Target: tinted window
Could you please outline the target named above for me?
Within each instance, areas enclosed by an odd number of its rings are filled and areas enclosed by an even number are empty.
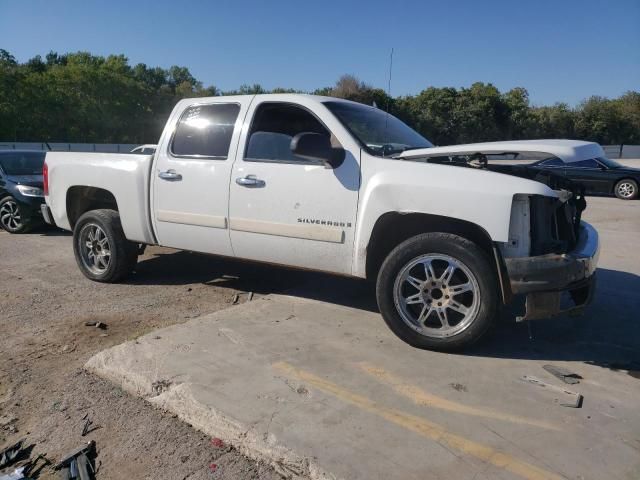
[[[171,147],[172,154],[178,156],[199,156],[219,158],[227,158],[236,120],[240,107],[236,104],[210,104],[189,107],[183,114],[178,124]]]
[[[45,152],[12,152],[8,153],[0,153],[0,164],[4,172],[8,175],[41,175],[45,156]]]
[[[318,133],[330,137],[330,134],[317,118],[305,109],[287,104],[267,103],[258,106],[252,123],[245,155],[246,160],[263,161],[278,161],[291,162],[314,163],[293,154],[290,148],[291,139],[299,133],[306,132]]]
[[[560,167],[565,165],[563,161],[561,159],[557,158],[552,158],[543,161],[538,164],[538,165],[546,167]]]
[[[576,162],[572,162],[567,165],[568,167],[573,168],[599,168],[599,166],[598,162],[594,159],[588,159],[590,160],[585,160]]]

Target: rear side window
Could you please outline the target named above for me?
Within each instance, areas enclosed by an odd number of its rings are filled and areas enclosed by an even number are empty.
[[[569,167],[576,168],[598,168],[599,166],[598,162],[594,159],[588,159],[590,160],[585,160],[581,161],[573,162],[569,164]]]
[[[560,167],[565,165],[564,163],[561,159],[557,158],[550,158],[552,159],[545,160],[539,163],[539,165],[547,167]]]
[[[318,133],[331,137],[330,133],[316,117],[305,109],[290,104],[278,103],[264,103],[257,108],[250,130],[245,155],[245,160],[252,161],[259,161],[293,163],[316,163],[294,155],[289,147],[293,137],[299,133],[306,132]]]
[[[227,159],[231,140],[234,130],[235,124],[240,108],[238,104],[221,104],[197,105],[187,108],[180,119],[171,145],[171,152],[174,156],[189,157],[200,157],[222,159]]]

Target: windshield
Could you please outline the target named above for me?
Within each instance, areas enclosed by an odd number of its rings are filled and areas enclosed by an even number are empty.
[[[375,155],[386,157],[397,154],[409,149],[434,147],[430,142],[397,118],[377,108],[359,104],[329,101],[324,103],[327,107],[345,126],[368,151]]]
[[[623,167],[622,165],[615,161],[604,157],[600,157],[596,159],[604,165],[609,168],[619,168]]]
[[[2,152],[0,155],[0,165],[5,173],[8,175],[41,175],[45,156],[45,152]]]

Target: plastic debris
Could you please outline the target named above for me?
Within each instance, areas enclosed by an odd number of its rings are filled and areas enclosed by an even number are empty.
[[[561,406],[576,408],[581,408],[583,400],[583,396],[579,393],[568,390],[564,388],[549,384],[533,376],[523,375],[522,380],[526,382],[546,389],[552,392],[557,393],[562,395],[562,398],[558,399]]]
[[[0,452],[0,469],[10,465],[16,461],[23,451],[23,439],[13,445],[6,448]]]
[[[214,447],[219,448],[223,448],[224,446],[224,442],[220,438],[214,437],[213,439],[212,437],[211,443]]]

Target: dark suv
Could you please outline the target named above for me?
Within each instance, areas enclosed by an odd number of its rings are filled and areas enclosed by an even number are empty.
[[[44,202],[42,170],[46,152],[38,151],[10,150],[0,150],[0,226],[9,233],[22,233],[27,231],[34,225],[42,222],[40,207]]]

